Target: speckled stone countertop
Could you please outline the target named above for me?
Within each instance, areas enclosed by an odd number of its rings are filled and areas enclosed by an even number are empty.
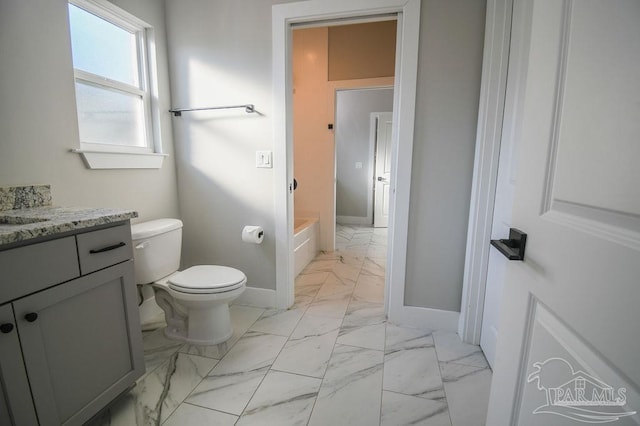
[[[90,227],[123,221],[138,217],[137,211],[123,209],[72,207],[57,207],[51,206],[51,199],[49,186],[44,185],[25,187],[0,188],[0,246],[36,238],[49,236]]]

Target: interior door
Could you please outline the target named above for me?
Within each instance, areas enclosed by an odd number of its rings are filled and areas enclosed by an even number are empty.
[[[376,136],[375,161],[375,171],[374,180],[375,184],[374,211],[374,227],[388,227],[389,212],[390,194],[391,158],[392,116],[391,112],[377,113]]]
[[[522,74],[519,121],[519,163],[511,223],[528,234],[525,261],[510,261],[506,269],[502,310],[487,425],[573,425],[584,423],[640,424],[640,333],[640,167],[640,3],[636,0],[515,0],[510,72]]]
[[[502,239],[509,235],[512,222],[511,218],[514,192],[517,175],[517,141],[514,137],[516,121],[514,113],[504,117],[500,149],[499,166],[496,184],[496,192],[491,235],[491,239]],[[499,321],[503,292],[505,272],[509,261],[499,252],[492,248],[489,253],[489,260],[487,272],[485,296],[480,341],[480,345],[489,364],[493,369],[499,329]],[[506,100],[508,106],[515,100],[511,98]],[[517,84],[516,80],[512,79],[507,84]]]

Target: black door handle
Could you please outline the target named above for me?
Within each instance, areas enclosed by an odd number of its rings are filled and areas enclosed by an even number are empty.
[[[10,323],[5,323],[0,325],[0,332],[2,332],[4,334],[10,333],[13,330],[14,326],[14,325]]]
[[[527,236],[527,234],[515,228],[510,228],[509,239],[491,240],[491,245],[493,246],[501,253],[510,260],[524,260],[524,256]]]
[[[38,314],[34,312],[30,312],[30,313],[25,314],[24,319],[29,322],[33,322],[37,320],[38,316]]]

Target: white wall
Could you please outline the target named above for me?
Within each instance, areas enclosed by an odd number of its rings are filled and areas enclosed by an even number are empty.
[[[166,1],[173,102],[180,106],[204,106],[252,102],[263,115],[249,116],[237,111],[188,114],[174,120],[180,201],[185,227],[185,266],[201,262],[219,262],[235,266],[246,272],[249,286],[275,289],[274,197],[272,169],[255,169],[255,150],[273,150],[271,111],[272,104],[271,23],[271,2],[262,0],[183,0]],[[459,311],[480,82],[485,2],[480,0],[423,0],[416,125],[408,250],[406,304]],[[266,237],[262,246],[250,246],[239,241],[243,224],[257,224],[265,227]]]
[[[0,134],[0,185],[7,186],[26,184],[51,184],[54,205],[120,207],[138,210],[141,219],[178,216],[177,189],[170,118],[168,111],[162,114],[163,149],[169,156],[160,170],[87,170],[78,154],[70,153],[70,149],[79,147],[73,74],[68,24],[67,2],[63,0],[1,0],[0,5]],[[155,27],[157,39],[158,71],[161,109],[167,111],[169,103],[169,90],[164,27],[164,7],[162,2],[151,0],[117,0],[116,3]]]

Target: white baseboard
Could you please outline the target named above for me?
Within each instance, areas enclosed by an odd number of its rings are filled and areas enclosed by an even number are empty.
[[[370,218],[366,217],[344,216],[336,216],[336,223],[344,225],[361,225],[368,226],[372,225],[372,221]]]
[[[441,330],[457,332],[460,313],[458,312],[441,310],[421,307],[404,306],[394,312],[389,312],[389,322],[398,325],[416,328],[427,328],[433,330]]]
[[[233,304],[246,305],[262,308],[276,308],[276,292],[275,290],[252,287],[247,287],[243,294],[234,301]]]

